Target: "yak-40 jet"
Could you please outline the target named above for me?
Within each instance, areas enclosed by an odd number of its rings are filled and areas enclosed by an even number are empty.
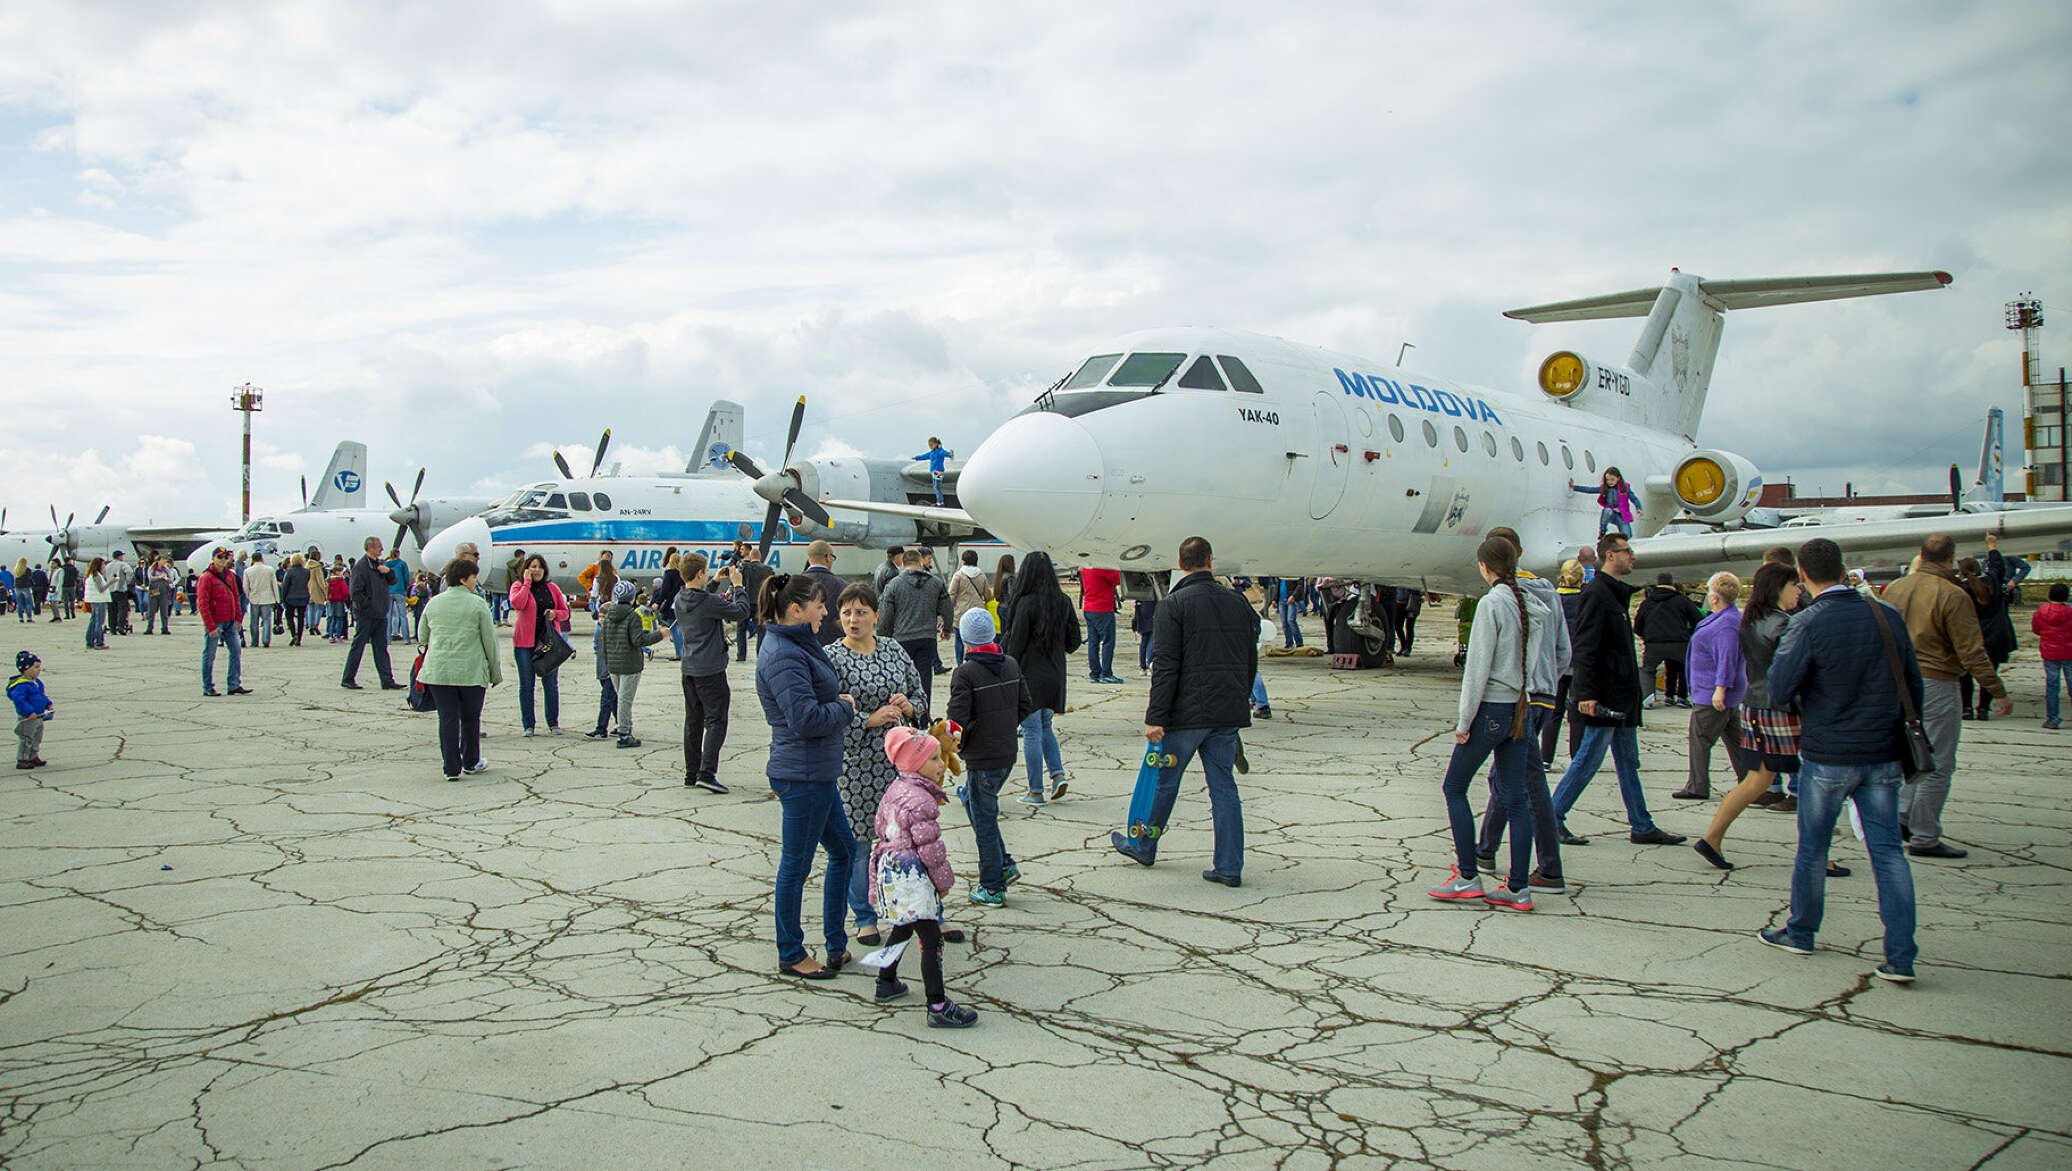
[[[1063,562],[1121,568],[1135,591],[1161,592],[1183,537],[1210,535],[1224,572],[1332,577],[1460,592],[1481,589],[1473,554],[1489,528],[1510,524],[1526,542],[1525,567],[1547,575],[1599,532],[1596,498],[1569,487],[1598,484],[1605,467],[1617,466],[1643,501],[1633,544],[1646,570],[1695,570],[1751,564],[1780,538],[1775,531],[1736,529],[1654,536],[1680,512],[1715,525],[1738,520],[1756,505],[1763,479],[1751,459],[1695,444],[1727,310],[1933,289],[1949,285],[1948,273],[1926,272],[1716,281],[1674,271],[1662,286],[1512,310],[1507,317],[1537,323],[1644,316],[1640,338],[1623,364],[1558,350],[1539,366],[1537,395],[1488,390],[1350,355],[1238,331],[1173,327],[1134,334],[1097,353],[994,432],[967,460],[954,484],[961,508],[906,506],[822,491],[810,462],[784,470],[829,509],[904,517],[944,535],[979,526],[1016,547],[1047,549]],[[1998,532],[2009,549],[2053,547],[2072,533],[2072,507],[1822,526],[1852,558],[1906,558],[1931,531],[1971,541]],[[1372,626],[1365,612],[1348,617],[1356,634]]]

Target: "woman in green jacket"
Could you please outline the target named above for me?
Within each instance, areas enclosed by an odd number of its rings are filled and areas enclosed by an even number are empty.
[[[440,746],[446,781],[458,781],[463,773],[479,773],[488,768],[480,753],[480,720],[487,688],[502,682],[494,623],[488,605],[475,591],[480,568],[475,560],[458,558],[448,564],[443,575],[447,588],[424,605],[420,628],[427,646],[417,679],[427,687],[438,711]]]

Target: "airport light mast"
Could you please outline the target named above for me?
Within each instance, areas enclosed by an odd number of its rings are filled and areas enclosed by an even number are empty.
[[[248,382],[233,389],[232,401],[233,409],[243,413],[242,487],[241,524],[248,523],[251,517],[252,414],[262,410],[263,391]]]

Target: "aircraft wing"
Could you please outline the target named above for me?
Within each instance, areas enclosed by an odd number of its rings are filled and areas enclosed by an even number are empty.
[[[978,532],[982,528],[969,513],[961,508],[869,501],[825,499],[819,502],[826,508],[894,516],[932,525]]]
[[[1639,573],[1683,569],[1715,570],[1759,563],[1765,550],[1781,544],[1793,547],[1816,536],[1834,540],[1843,550],[1845,562],[1852,567],[1871,562],[1907,563],[1919,549],[1920,542],[1931,534],[1946,533],[1962,545],[1980,543],[1987,534],[1999,535],[2004,553],[2016,555],[2072,548],[2072,506],[2006,512],[1963,514],[1864,522],[1845,522],[1778,529],[1742,530],[1634,539],[1632,545],[1638,555]]]
[[[128,540],[137,545],[169,545],[220,539],[237,530],[235,526],[124,526]]]

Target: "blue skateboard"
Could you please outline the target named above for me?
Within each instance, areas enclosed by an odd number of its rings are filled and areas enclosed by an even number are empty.
[[[1126,834],[1132,840],[1153,841],[1160,835],[1162,828],[1149,823],[1162,771],[1177,764],[1177,756],[1164,752],[1161,741],[1148,744],[1141,761],[1128,810]]]

